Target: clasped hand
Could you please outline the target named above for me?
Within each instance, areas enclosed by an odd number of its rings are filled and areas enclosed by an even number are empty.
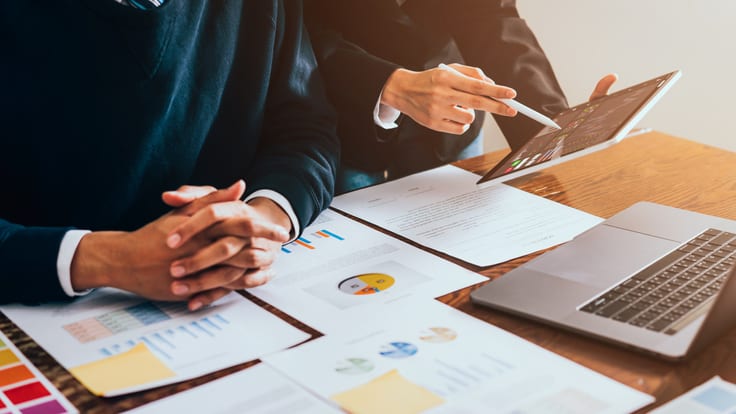
[[[217,190],[211,187],[182,187],[176,191],[164,193],[163,200],[175,209],[133,232],[102,231],[89,233],[83,237],[78,246],[71,264],[72,287],[77,290],[109,286],[125,290],[155,300],[187,300],[189,309],[196,310],[215,301],[233,290],[258,286],[268,281],[272,276],[271,266],[281,245],[289,239],[290,220],[275,202],[265,198],[255,198],[247,204],[240,200],[245,190],[245,182],[239,181],[227,189]]]

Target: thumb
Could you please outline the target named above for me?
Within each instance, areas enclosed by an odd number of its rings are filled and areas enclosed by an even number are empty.
[[[193,214],[208,205],[222,202],[235,201],[239,199],[243,196],[246,187],[245,183],[242,179],[237,181],[227,188],[210,192],[193,200],[177,210],[176,213],[189,216]]]

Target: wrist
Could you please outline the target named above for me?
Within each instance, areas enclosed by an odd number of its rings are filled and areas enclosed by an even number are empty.
[[[288,215],[279,205],[279,204],[266,197],[256,197],[247,201],[247,204],[257,210],[260,214],[271,222],[284,228],[290,234],[293,230],[291,220]]]
[[[122,267],[118,264],[126,262],[120,258],[122,249],[119,242],[126,233],[122,232],[92,232],[82,237],[72,259],[70,270],[71,287],[76,291],[80,291],[114,285],[114,281],[120,279],[118,274]]]
[[[386,81],[383,88],[381,96],[380,104],[387,105],[400,111],[403,112],[402,107],[403,98],[405,95],[405,86],[416,72],[401,68],[399,68],[392,73]]]

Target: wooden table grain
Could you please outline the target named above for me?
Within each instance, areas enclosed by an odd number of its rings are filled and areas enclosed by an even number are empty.
[[[607,218],[639,201],[649,201],[736,220],[736,154],[661,133],[654,132],[629,138],[611,148],[513,180],[509,184],[531,193],[601,217]],[[468,295],[481,284],[443,296],[439,300],[634,388],[655,396],[659,406],[715,375],[719,375],[729,381],[736,382],[736,330],[729,332],[702,352],[685,361],[676,363],[659,360],[636,352],[472,304]],[[4,316],[0,316],[0,328],[82,413],[116,413],[188,389],[253,365],[255,361],[230,368],[190,381],[114,398],[99,398],[92,395],[30,338]],[[440,256],[494,279],[541,253],[535,253],[506,263],[485,268],[474,267],[445,255]],[[507,151],[499,151],[456,163],[461,167],[480,174],[504,157]],[[320,333],[246,293],[250,299],[297,327],[318,338]]]

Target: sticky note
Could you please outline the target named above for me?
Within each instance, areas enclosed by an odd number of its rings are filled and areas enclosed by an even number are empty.
[[[347,391],[334,395],[330,398],[343,408],[354,414],[371,414],[375,413],[386,414],[412,414],[419,413],[445,403],[442,398],[423,387],[410,382],[395,369],[364,384]]]
[[[70,369],[71,373],[86,387],[96,395],[101,396],[113,391],[138,386],[172,377],[177,375],[156,357],[144,343],[140,343],[128,351]]]

